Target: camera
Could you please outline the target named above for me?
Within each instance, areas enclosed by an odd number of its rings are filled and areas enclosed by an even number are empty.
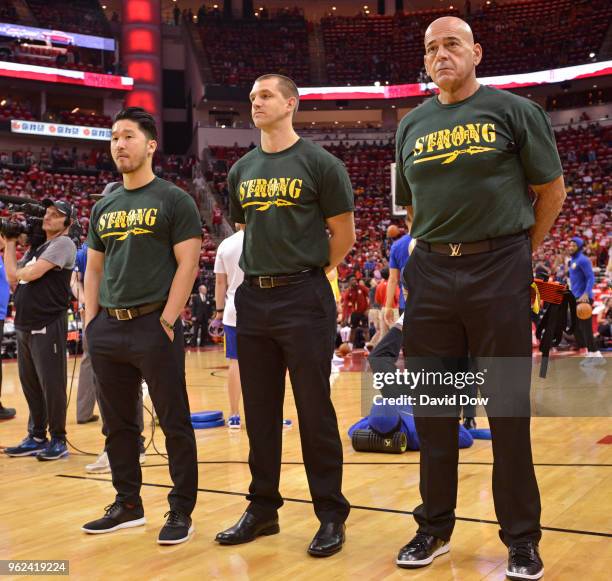
[[[12,214],[19,213],[25,215],[25,220],[16,220],[13,218],[0,218],[0,233],[7,238],[16,238],[23,234],[27,234],[27,244],[32,247],[36,248],[45,241],[46,237],[42,227],[42,220],[46,212],[46,208],[34,202],[14,202],[15,198],[8,196],[0,196],[0,201],[7,204],[8,211]]]
[[[7,238],[16,238],[23,234],[27,234],[27,243],[33,250],[45,242],[46,236],[43,227],[43,220],[47,208],[34,200],[8,196],[0,196],[0,202],[5,203],[10,214],[21,214],[26,217],[22,221],[12,218],[0,218],[0,233]],[[83,232],[73,206],[69,205],[71,209],[71,216],[67,218],[66,227],[71,219],[72,220],[68,234],[78,248],[80,245]],[[49,200],[45,200],[43,204]]]

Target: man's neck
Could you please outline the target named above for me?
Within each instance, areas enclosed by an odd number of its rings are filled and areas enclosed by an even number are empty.
[[[55,233],[50,233],[46,232],[46,242],[48,242],[53,239],[57,238],[67,233],[66,229]]]
[[[123,184],[125,189],[132,190],[142,187],[153,181],[156,177],[150,166],[142,166],[142,167],[133,172],[123,174]]]
[[[469,80],[469,82],[455,90],[447,91],[440,89],[440,93],[438,99],[440,103],[446,105],[460,102],[470,97],[477,92],[480,87],[480,85],[475,77],[474,77]]]
[[[287,127],[282,127],[261,131],[261,147],[264,152],[269,153],[276,153],[288,149],[298,141],[299,137],[292,126]]]

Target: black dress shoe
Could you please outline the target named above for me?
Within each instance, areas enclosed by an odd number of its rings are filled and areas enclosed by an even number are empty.
[[[463,427],[468,430],[475,429],[476,427],[476,423],[475,418],[471,417],[465,417],[463,421]]]
[[[528,542],[517,543],[509,547],[509,553],[508,566],[506,571],[506,575],[509,579],[516,580],[528,579],[533,580],[540,579],[544,573],[544,568],[543,563],[540,557],[537,543],[533,541],[526,541]]]
[[[278,522],[278,517],[264,520],[246,511],[234,526],[217,534],[215,539],[218,543],[228,545],[233,545],[245,543],[255,540],[258,536],[278,534],[280,530]]]
[[[3,407],[1,403],[0,406],[0,420],[6,420],[14,418],[16,414],[16,410],[13,408],[9,408]]]
[[[88,423],[95,422],[99,419],[99,416],[95,414],[94,414],[85,420],[77,421],[78,424],[84,424]]]
[[[448,552],[450,549],[449,541],[445,541],[434,536],[421,533],[417,533],[415,537],[406,545],[400,549],[396,562],[399,567],[406,568],[414,568],[423,567],[430,564],[436,557]]]
[[[345,541],[345,523],[322,523],[319,529],[313,539],[307,551],[311,556],[318,557],[328,557],[340,551]]]

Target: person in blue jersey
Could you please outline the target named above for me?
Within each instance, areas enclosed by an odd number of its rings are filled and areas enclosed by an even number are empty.
[[[595,280],[593,269],[590,259],[583,254],[584,242],[580,237],[571,238],[570,247],[571,258],[569,265],[569,272],[570,288],[572,293],[576,299],[577,303],[586,303],[592,305],[593,301],[593,288]],[[577,318],[575,337],[579,348],[587,350],[586,357],[599,359],[603,356],[595,347],[592,324],[592,315],[585,319]]]
[[[2,256],[0,254],[0,341],[3,336],[5,318],[6,318],[10,294],[10,286],[7,279],[4,263]],[[5,420],[13,418],[16,414],[16,410],[13,408],[4,407],[0,401],[0,420]],[[0,250],[3,251],[6,245],[6,241],[4,237],[0,235]],[[0,394],[1,396],[2,380],[2,372],[1,357],[0,359]]]

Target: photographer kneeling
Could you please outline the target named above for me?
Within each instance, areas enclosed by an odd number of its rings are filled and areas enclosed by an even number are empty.
[[[47,208],[41,225],[47,240],[37,247],[31,247],[20,262],[16,260],[16,233],[6,230],[7,243],[5,253],[5,266],[9,283],[16,288],[14,292],[15,312],[15,326],[17,334],[19,379],[29,407],[28,435],[19,445],[4,449],[9,456],[25,456],[36,455],[39,460],[56,460],[68,454],[66,443],[67,371],[67,312],[70,296],[70,282],[77,248],[67,234],[71,225],[72,207],[68,202],[45,199],[42,204]],[[46,439],[47,425],[51,436],[51,442]]]

